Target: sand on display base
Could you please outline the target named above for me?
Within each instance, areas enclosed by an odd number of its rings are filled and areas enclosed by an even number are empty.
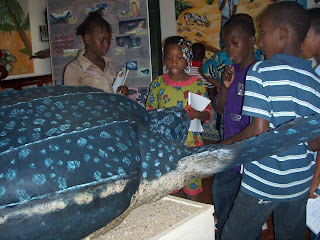
[[[124,220],[120,225],[108,232],[98,236],[96,235],[93,237],[84,239],[97,240],[144,240],[153,238],[156,239],[165,239],[166,232],[174,231],[186,222],[190,221],[199,214],[203,214],[203,208],[209,208],[209,215],[214,212],[212,205],[205,204],[192,201],[171,196],[167,196],[167,197],[152,203],[141,206],[133,210]],[[213,230],[215,226],[212,224]]]

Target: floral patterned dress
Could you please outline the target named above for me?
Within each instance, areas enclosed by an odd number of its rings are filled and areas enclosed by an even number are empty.
[[[170,78],[168,74],[164,74],[157,77],[153,80],[150,87],[149,94],[146,101],[146,107],[148,110],[152,109],[174,107],[184,107],[184,108],[188,106],[188,91],[208,98],[208,96],[205,85],[203,81],[199,80],[197,76],[192,76],[186,81],[175,81]],[[201,191],[202,193],[201,178],[190,181],[183,189],[186,194],[193,196],[199,194]],[[185,145],[191,147],[203,145],[200,133],[194,132],[189,131]],[[206,109],[210,114],[210,118],[212,114],[211,104],[209,104]]]

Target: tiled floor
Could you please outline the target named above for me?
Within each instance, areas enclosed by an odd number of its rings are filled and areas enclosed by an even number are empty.
[[[203,190],[199,197],[199,202],[207,203],[208,204],[212,204],[211,189],[211,184],[213,177],[207,177],[202,180]],[[267,221],[268,227],[268,229],[262,233],[262,238],[261,236],[260,240],[274,240],[275,238],[274,239],[273,223],[272,216],[270,216]],[[307,228],[305,240],[308,240],[310,235],[310,233],[308,229]],[[182,197],[182,195],[179,196]]]

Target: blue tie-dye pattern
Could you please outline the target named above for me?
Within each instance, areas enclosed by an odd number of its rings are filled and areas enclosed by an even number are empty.
[[[0,198],[5,194],[6,190],[3,186],[0,186]]]
[[[55,173],[51,173],[50,176],[51,180],[52,179],[56,177],[56,174]]]
[[[89,154],[86,154],[84,155],[84,159],[87,163],[91,158],[91,156]]]
[[[126,158],[126,157],[121,161],[124,163],[128,166],[130,166],[130,162],[129,158]]]
[[[158,157],[162,158],[164,156],[164,152],[161,150],[159,150],[158,155]],[[159,148],[159,145],[158,146]]]
[[[21,201],[27,200],[31,198],[25,191],[26,190],[18,189],[16,193],[17,193],[17,198]]]
[[[50,150],[53,151],[59,151],[60,150],[60,146],[55,144],[50,144],[49,147]]]
[[[121,167],[119,167],[117,171],[118,175],[122,175],[126,173],[125,172],[123,168]]]
[[[77,145],[80,147],[85,147],[88,141],[84,138],[80,138],[77,142]]]
[[[94,173],[94,179],[98,181],[98,180],[102,179],[102,176],[101,172],[97,171]]]
[[[154,164],[156,168],[157,167],[160,165],[160,161],[157,159],[156,159]]]
[[[9,168],[7,173],[6,176],[7,180],[9,181],[13,181],[15,178],[17,174],[17,170],[15,169],[11,169]]]
[[[62,177],[58,177],[58,185],[59,189],[61,189],[62,190],[67,188],[67,183],[66,179]]]
[[[105,158],[103,157],[108,158],[108,153],[101,149],[99,149],[99,156]]]
[[[48,167],[52,165],[53,161],[51,158],[47,158],[49,159],[45,159],[44,162],[45,166]]]
[[[116,145],[121,153],[122,152],[123,152],[127,150],[129,148],[127,146],[121,143],[116,143]]]
[[[73,172],[75,169],[80,167],[80,161],[67,161],[67,166],[68,172]]]
[[[161,177],[162,174],[160,170],[156,170],[155,173],[155,174],[157,177]]]
[[[37,174],[33,176],[32,181],[36,183],[38,185],[42,185],[46,182],[46,178],[44,174]]]
[[[29,149],[22,149],[24,150],[20,151],[19,155],[19,159],[23,159],[28,158],[26,157],[30,154],[31,150]]]
[[[1,141],[0,142],[0,148],[2,148],[6,146],[10,143],[10,139],[8,138],[5,139]]]
[[[2,163],[0,179],[0,198],[1,206],[8,204],[15,204],[28,199],[49,195],[54,196],[57,191],[78,193],[82,187],[97,180],[99,184],[109,178],[118,179],[127,179],[130,187],[125,186],[124,193],[118,199],[129,201],[137,188],[141,178],[149,181],[163,176],[177,167],[177,160],[191,154],[191,150],[187,149],[183,146],[189,122],[187,118],[179,119],[186,112],[182,109],[166,109],[161,112],[154,110],[146,112],[144,108],[129,99],[119,95],[106,94],[98,90],[90,88],[77,88],[63,87],[30,89],[25,91],[16,92],[10,97],[4,97],[0,103],[2,116],[10,116],[10,112],[12,117],[1,118],[0,158]],[[89,210],[94,214],[100,212],[106,214],[104,209],[108,206],[109,196],[102,208],[98,207]],[[77,233],[71,220],[64,227],[70,230],[70,236],[74,237]],[[73,199],[63,199],[67,207],[62,212],[71,206],[77,208],[74,204]],[[36,231],[40,231],[39,226],[42,222],[49,223],[39,215],[40,222],[36,224]],[[81,217],[85,219],[85,213],[75,209],[71,216],[78,212]],[[113,202],[115,211],[123,212],[125,208],[119,211],[117,203]],[[29,131],[36,133],[36,143]],[[42,228],[54,229],[56,227],[47,225]],[[0,93],[2,97],[11,93]],[[194,151],[205,151],[205,147]],[[12,166],[12,159],[17,160]],[[32,102],[28,102],[27,94]],[[18,100],[20,105],[14,105]],[[13,189],[9,195],[8,189]],[[114,211],[108,211],[108,216]],[[73,90],[78,89],[79,93]],[[96,204],[95,200],[91,203]]]

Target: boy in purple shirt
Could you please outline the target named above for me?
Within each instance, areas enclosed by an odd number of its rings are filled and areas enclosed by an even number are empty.
[[[254,23],[245,19],[234,19],[226,23],[223,30],[224,41],[227,53],[231,61],[235,63],[234,65],[225,67],[225,70],[222,76],[222,84],[216,100],[216,112],[224,114],[224,139],[228,139],[242,130],[249,124],[249,117],[241,114],[244,96],[245,79],[247,71],[250,65],[256,61],[254,53],[255,35]],[[216,216],[218,220],[216,227],[217,228],[216,239],[219,239],[223,227],[232,208],[234,200],[239,190],[241,180],[240,167],[237,167],[214,175],[212,186],[212,196],[215,207]]]

